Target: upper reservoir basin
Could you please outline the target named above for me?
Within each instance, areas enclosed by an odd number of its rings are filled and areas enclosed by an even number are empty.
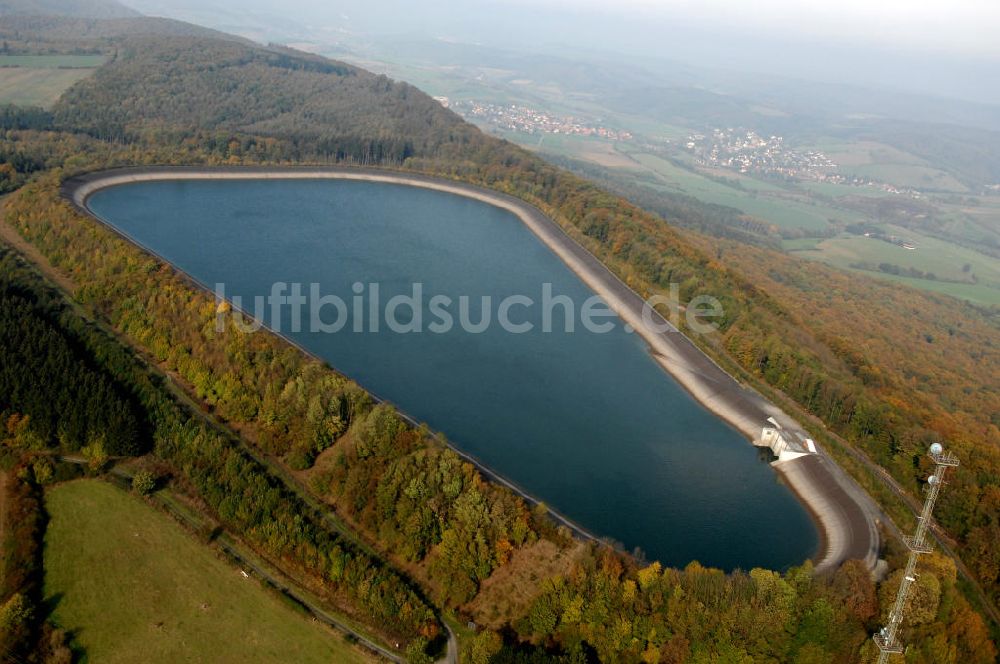
[[[761,567],[783,569],[814,554],[818,534],[807,512],[743,436],[700,405],[654,362],[642,340],[612,315],[597,321],[614,323],[612,332],[587,331],[576,316],[574,332],[565,330],[564,306],[552,306],[551,332],[543,329],[543,284],[551,284],[552,297],[566,295],[578,311],[593,292],[511,212],[462,196],[398,184],[306,179],[302,180],[184,180],[134,183],[99,190],[87,202],[93,214],[207,285],[224,284],[227,297],[239,296],[252,314],[254,297],[270,295],[274,283],[301,284],[305,296],[314,283],[323,295],[336,295],[346,303],[347,323],[339,332],[310,331],[308,308],[303,308],[301,330],[294,331],[290,307],[283,307],[278,321],[262,310],[268,323],[403,411],[443,433],[458,447],[584,528],[669,565],[681,566],[692,560],[725,569]],[[376,283],[381,309],[396,295],[411,295],[416,282],[423,292],[422,332],[393,332],[381,316],[377,333],[367,315]],[[511,322],[534,324],[530,332],[508,332],[497,321],[499,302],[514,294],[529,297],[536,304],[509,308]],[[438,319],[428,306],[434,295],[450,296],[455,326],[444,334],[429,327]],[[479,333],[461,329],[459,297],[469,297],[468,317],[477,324],[483,316],[482,296],[491,296],[491,324]],[[357,289],[364,301],[364,321],[354,319]],[[415,323],[405,305],[397,310],[399,323]],[[325,308],[323,321],[337,318],[335,307]]]

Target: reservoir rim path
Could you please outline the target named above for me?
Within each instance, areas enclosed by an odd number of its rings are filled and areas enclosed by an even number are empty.
[[[412,186],[474,199],[512,213],[646,342],[655,361],[703,406],[754,442],[770,417],[792,435],[809,436],[799,424],[755,390],[739,382],[657,312],[650,313],[657,330],[646,325],[643,317],[644,299],[537,207],[509,194],[453,180],[402,171],[341,166],[305,167],[217,167],[149,166],[98,171],[65,180],[61,194],[81,212],[105,225],[117,234],[175,269],[198,287],[212,293],[211,289],[152,250],[133,240],[89,209],[87,202],[92,195],[106,188],[142,182],[197,180],[348,180]],[[846,559],[861,559],[873,570],[878,558],[879,538],[876,522],[885,518],[879,506],[821,449],[819,453],[781,462],[772,465],[811,516],[819,533],[819,549],[814,559],[817,572],[833,570]],[[496,483],[501,483],[536,505],[538,500],[464,451],[449,443],[450,448]],[[551,509],[552,517],[585,538],[601,539]],[[283,334],[277,335],[322,363],[328,364]],[[416,426],[416,421],[401,411],[402,416]]]

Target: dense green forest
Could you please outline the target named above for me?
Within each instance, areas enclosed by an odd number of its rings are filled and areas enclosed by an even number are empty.
[[[637,568],[635,561],[597,545],[572,553],[574,542],[504,489],[491,485],[426,432],[411,429],[350,382],[267,334],[213,333],[214,303],[147,256],[73,210],[57,193],[61,177],[115,165],[162,163],[234,164],[343,162],[415,169],[495,187],[539,205],[640,292],[651,293],[679,282],[684,299],[702,291],[721,297],[726,313],[719,335],[700,341],[726,366],[783,393],[884,466],[917,496],[926,469],[921,456],[929,441],[946,440],[964,462],[941,504],[941,517],[982,585],[997,599],[1000,531],[1000,356],[995,315],[939,296],[885,286],[738,242],[717,242],[679,231],[665,221],[512,145],[485,136],[415,89],[352,67],[292,51],[200,37],[125,37],[108,27],[78,46],[109,52],[113,61],[69,91],[42,125],[29,126],[15,114],[3,130],[0,153],[23,155],[8,180],[20,189],[7,204],[7,220],[79,287],[74,296],[169,370],[260,450],[298,469],[329,460],[311,471],[312,487],[400,565],[407,565],[431,600],[485,623],[497,621],[477,614],[475,599],[492,576],[507,572],[531,578],[517,563],[546,542],[567,553],[564,562],[529,602],[511,606],[499,621],[520,640],[575,657],[599,656],[609,661],[864,661],[870,654],[864,640],[892,588],[893,576],[877,590],[849,565],[829,579],[813,579],[807,569],[727,575],[693,566],[684,571]],[[427,605],[386,568],[347,549],[299,511],[299,505],[229,440],[168,405],[146,376],[146,389],[130,388],[153,426],[156,454],[172,464],[228,525],[274,557],[330,584],[345,604],[382,622],[391,617],[409,639],[433,637],[438,629]],[[981,618],[969,608],[947,559],[933,559],[923,620],[909,627],[921,643],[907,661],[988,662],[994,655]],[[474,661],[536,657],[505,646],[496,631],[484,630],[470,643]],[[46,34],[0,24],[0,34],[18,46],[43,41]],[[114,375],[134,386],[135,370],[120,350]],[[380,593],[353,585],[362,577],[379,582]],[[686,207],[675,201],[663,213],[684,216]],[[852,604],[845,589],[871,601]],[[394,617],[403,605],[411,618],[402,622]],[[72,45],[60,31],[59,49]]]
[[[181,486],[191,487],[217,518],[265,556],[318,589],[335,607],[372,623],[388,638],[412,640],[420,644],[440,633],[440,625],[425,601],[398,573],[332,532],[298,497],[243,450],[238,443],[181,406],[159,377],[153,375],[130,351],[73,312],[22,263],[0,245],[0,292],[18,292],[18,299],[0,299],[4,330],[27,330],[45,320],[44,335],[58,335],[60,345],[30,344],[2,347],[2,362],[52,367],[44,377],[56,385],[74,386],[88,377],[89,366],[97,367],[107,386],[129,396],[148,419],[154,454],[174,468]],[[1,443],[4,454],[31,469],[11,473],[19,481],[40,484],[55,479],[44,451],[74,452],[72,441],[46,435],[46,422],[13,413],[8,419]],[[18,574],[4,573],[12,586],[8,596],[16,594],[36,618],[42,609],[32,577],[32,567],[14,563]],[[5,554],[29,558],[29,553],[17,553],[36,539],[16,532],[16,545],[4,548]],[[0,385],[0,410],[11,411],[15,393]],[[95,469],[106,463],[107,452],[83,449]],[[72,421],[76,411],[91,404],[86,395],[77,395],[79,404],[69,404],[66,421]],[[59,364],[50,358],[63,358],[62,346],[72,348],[72,354]],[[139,453],[133,439],[133,448],[114,450],[119,454]],[[106,432],[126,430],[111,422]],[[11,639],[23,639],[26,635],[14,629]],[[21,628],[27,621],[21,619],[15,627]],[[25,529],[34,522],[24,519]],[[22,571],[27,580],[19,581]]]
[[[119,48],[115,62],[68,92],[54,110],[57,127],[83,132],[106,141],[132,143],[148,140],[196,141],[212,152],[224,152],[230,158],[245,156],[257,160],[352,160],[364,164],[400,164],[416,154],[438,154],[445,144],[462,145],[476,132],[418,90],[345,64],[278,49],[265,50],[237,42],[178,38],[168,41],[127,39]],[[139,80],[149,91],[139,94],[135,85]],[[219,130],[244,134],[238,138]]]
[[[118,392],[106,375],[92,368],[68,339],[21,294],[0,288],[0,396],[2,400],[0,418],[16,430],[36,435],[39,447],[57,443],[66,451],[76,451],[86,446],[96,446],[110,456],[134,455],[140,451],[140,423],[132,404]]]

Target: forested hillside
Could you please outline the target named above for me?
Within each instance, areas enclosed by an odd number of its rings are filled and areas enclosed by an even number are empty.
[[[0,411],[7,417],[0,432],[0,458],[6,466],[13,462],[28,470],[18,471],[14,496],[34,496],[32,488],[56,480],[47,452],[83,453],[94,470],[100,470],[111,454],[128,455],[151,452],[174,468],[181,486],[192,488],[226,527],[241,536],[265,558],[281,562],[286,573],[322,590],[322,596],[345,613],[370,622],[385,638],[416,639],[419,648],[440,631],[438,620],[416,591],[396,572],[330,529],[309,507],[233,441],[181,406],[161,381],[125,348],[74,312],[1,243],[0,246],[0,336],[5,342],[0,353]],[[12,652],[30,653],[38,630],[31,622],[43,620],[37,564],[38,534],[16,533],[3,547],[6,557],[2,603],[15,599],[20,616],[15,624],[0,607],[0,644],[7,643]],[[112,418],[136,418],[139,411],[149,423],[141,446],[132,421],[115,422]],[[33,399],[42,380],[46,381],[54,399],[50,406],[38,406]],[[36,531],[40,528],[37,504],[26,515],[23,529]],[[12,366],[38,371],[37,375],[18,378],[10,376]],[[355,388],[359,413],[365,408],[364,394]],[[74,435],[91,436],[82,451]],[[26,341],[26,331],[35,331],[38,339]],[[56,405],[67,409],[61,414],[51,412]],[[49,430],[56,419],[58,433]],[[15,409],[24,401],[27,405],[19,412]]]
[[[397,83],[346,64],[279,49],[263,49],[239,43],[191,38],[166,40],[123,40],[115,61],[67,93],[55,110],[57,126],[87,133],[105,140],[130,143],[149,138],[152,131],[184,141],[208,132],[229,132],[236,144],[219,146],[228,153],[235,151],[252,158],[300,160],[305,159],[338,160],[351,159],[368,164],[401,164],[413,155],[460,155],[461,146],[480,139],[477,132],[414,87]]]
[[[653,293],[679,282],[683,299],[702,292],[719,296],[727,310],[719,335],[699,341],[726,366],[792,398],[834,432],[871,455],[917,496],[926,471],[922,454],[930,442],[945,439],[964,461],[942,504],[942,517],[981,583],[997,598],[1000,569],[1000,454],[998,325],[995,315],[946,298],[885,286],[734,243],[721,243],[681,232],[668,223],[505,142],[486,137],[415,89],[337,62],[298,53],[209,38],[111,36],[79,41],[79,46],[114,54],[113,61],[64,95],[48,125],[4,128],[0,149],[20,156],[10,187],[29,181],[11,200],[7,220],[81,287],[78,297],[189,385],[194,394],[251,435],[261,449],[296,467],[308,467],[317,454],[334,447],[340,464],[319,470],[315,488],[404,564],[416,564],[436,603],[465,610],[487,580],[541,538],[567,546],[510,493],[489,484],[425,435],[366,403],[356,387],[265,335],[208,334],[211,298],[197,294],[150,259],[70,208],[58,195],[59,177],[100,167],[154,163],[246,164],[343,162],[415,169],[496,187],[539,205],[641,292]],[[626,661],[854,661],[879,612],[870,588],[848,568],[833,579],[807,580],[802,571],[727,575],[694,567],[685,572],[639,569],[630,558],[597,548],[580,555],[545,584],[524,615],[506,616],[514,632],[529,642]],[[254,533],[280,557],[302,555],[302,543],[282,541],[262,520],[294,518],[275,498],[248,515],[224,499],[227,483],[241,481],[230,448],[193,430],[158,438],[156,452],[193,471],[191,480],[234,526]],[[934,560],[923,623],[912,625],[924,644],[911,661],[990,661],[982,623],[961,597],[948,561]],[[475,641],[479,653],[497,651],[499,636],[486,630]],[[409,634],[434,632],[425,612],[414,611]],[[785,627],[780,638],[766,639],[760,616]],[[382,618],[387,614],[367,596],[351,598]],[[891,593],[892,576],[880,592]]]

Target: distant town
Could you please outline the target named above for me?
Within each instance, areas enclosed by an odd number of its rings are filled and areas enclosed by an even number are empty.
[[[796,149],[786,146],[783,136],[764,136],[750,128],[715,128],[707,133],[694,133],[675,144],[690,153],[700,167],[722,168],[753,176],[760,176],[792,181],[809,181],[878,189],[886,193],[921,198],[923,194],[915,189],[878,181],[870,177],[840,173],[834,160],[820,150]],[[500,130],[533,135],[570,135],[600,138],[615,141],[636,141],[633,132],[606,127],[595,120],[590,121],[572,116],[563,116],[521,104],[495,104],[472,100],[452,100],[445,96],[436,96],[435,100],[464,118],[481,125],[485,124]],[[999,184],[987,189],[1000,190]]]
[[[803,180],[863,187],[873,187],[892,194],[901,194],[919,197],[920,193],[915,190],[877,181],[867,177],[839,174],[837,164],[823,152],[816,150],[798,150],[787,147],[782,136],[765,137],[752,130],[743,128],[715,128],[708,134],[695,133],[688,136],[684,146],[702,166],[726,168],[745,174],[769,176],[792,180]]]
[[[780,136],[763,137],[752,130],[740,128],[716,129],[709,134],[693,134],[688,137],[685,147],[704,165],[727,168],[746,174],[779,175],[789,178],[842,183],[846,178],[836,172],[837,166],[828,156],[819,151],[800,151],[788,148],[784,144],[784,138]]]
[[[614,129],[589,121],[571,116],[561,116],[527,106],[517,104],[499,105],[475,101],[451,101],[446,97],[435,97],[441,104],[453,110],[464,118],[476,122],[483,122],[503,130],[529,134],[550,134],[573,135],[601,138],[618,141],[632,140],[633,136],[631,132]]]

